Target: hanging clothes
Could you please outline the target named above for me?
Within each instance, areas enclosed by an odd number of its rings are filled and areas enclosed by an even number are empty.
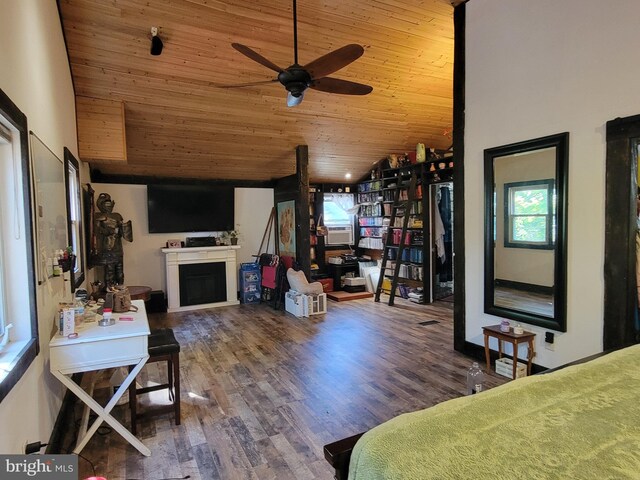
[[[446,259],[445,248],[444,241],[445,231],[442,219],[440,213],[439,209],[435,209],[435,232],[434,232],[437,257],[444,263]]]
[[[453,280],[453,264],[452,260],[453,248],[452,215],[451,189],[447,186],[439,186],[439,201],[437,201],[437,209],[440,214],[444,230],[443,240],[445,256],[443,265],[437,271],[440,283],[445,283]]]
[[[452,210],[450,188],[446,186],[441,186],[439,192],[440,190],[440,199],[438,203],[438,209],[440,213],[445,231],[445,235],[444,242],[452,242],[453,237],[452,232]]]

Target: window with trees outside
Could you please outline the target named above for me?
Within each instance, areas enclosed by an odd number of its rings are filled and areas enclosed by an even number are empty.
[[[555,194],[554,179],[510,183],[504,184],[505,212],[505,247],[516,248],[553,249],[555,242],[554,214]]]
[[[354,205],[354,196],[349,193],[326,193],[324,196],[323,206],[324,212],[324,223],[328,226],[345,226],[352,225],[355,206]]]
[[[30,178],[27,118],[1,89],[0,90],[0,403],[18,382],[38,353],[38,337],[35,292],[35,267],[32,246],[32,217],[29,186]]]

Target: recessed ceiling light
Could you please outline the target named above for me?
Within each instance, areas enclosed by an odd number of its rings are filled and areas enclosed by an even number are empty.
[[[351,177],[351,173],[346,173],[345,176],[346,179],[350,179]]]

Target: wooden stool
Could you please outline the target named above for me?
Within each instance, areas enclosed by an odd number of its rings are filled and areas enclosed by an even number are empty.
[[[173,401],[172,405],[156,408],[154,412],[148,412],[147,415],[153,415],[163,413],[173,408],[175,415],[175,424],[180,426],[180,387],[179,358],[180,346],[175,337],[172,329],[168,328],[152,330],[148,338],[148,352],[150,356],[147,363],[163,361],[167,361],[168,379],[168,383],[141,388],[136,388],[136,382],[134,379],[129,388],[129,403],[131,414],[131,431],[135,436],[137,429],[137,421],[142,415],[137,414],[137,394],[141,394],[164,389],[169,389],[169,399]]]

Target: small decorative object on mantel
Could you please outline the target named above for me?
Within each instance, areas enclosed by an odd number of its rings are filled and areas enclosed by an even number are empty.
[[[167,241],[167,248],[182,248],[182,243],[180,240],[176,239],[172,239]]]
[[[230,230],[232,231],[227,231],[222,234],[222,240],[225,245],[237,245],[239,236],[240,235],[238,230]]]

